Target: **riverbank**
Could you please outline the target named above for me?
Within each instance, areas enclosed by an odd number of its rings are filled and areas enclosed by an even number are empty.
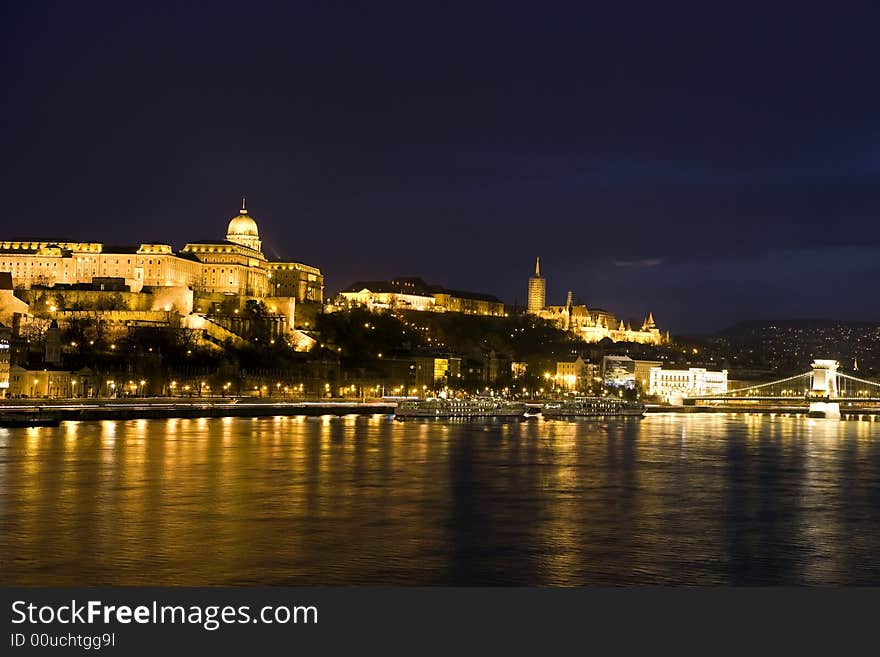
[[[183,418],[355,415],[394,414],[396,404],[386,401],[347,401],[341,400],[287,401],[268,399],[201,398],[191,399],[146,398],[133,400],[103,399],[41,400],[3,400],[0,404],[0,418],[27,417],[41,420],[84,421]],[[681,406],[647,405],[646,414],[668,413],[683,414],[720,414],[807,415],[808,406],[770,406],[766,405],[714,406]],[[845,407],[841,409],[841,419],[865,418],[872,420],[880,418],[880,407]],[[528,404],[535,416],[539,414],[540,404]]]
[[[29,404],[19,400],[14,404],[7,402],[0,406],[0,419],[5,415],[25,415],[36,418],[71,421],[222,417],[310,416],[333,415],[358,415],[390,414],[394,412],[394,405],[384,402],[368,402],[326,401],[314,402],[240,401],[228,399],[190,401],[186,400],[147,400],[136,401],[98,400],[55,400],[45,403]]]
[[[736,414],[740,413],[768,415],[797,415],[806,416],[810,408],[806,405],[794,406],[744,405],[706,406],[672,406],[650,405],[646,407],[646,413],[707,414]],[[880,407],[862,407],[854,406],[846,407],[842,405],[840,409],[841,419],[848,419],[864,417],[872,419],[880,418]]]

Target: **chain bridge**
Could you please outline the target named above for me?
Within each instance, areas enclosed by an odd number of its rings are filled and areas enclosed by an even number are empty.
[[[808,414],[817,417],[839,417],[841,404],[849,406],[863,406],[880,405],[880,383],[840,372],[838,360],[818,359],[813,362],[810,371],[771,382],[740,388],[717,394],[684,397],[684,405],[710,403],[715,406],[724,405],[750,405],[765,404],[789,407],[808,406]]]

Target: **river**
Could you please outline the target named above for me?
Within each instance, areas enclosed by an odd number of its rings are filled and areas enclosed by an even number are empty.
[[[811,585],[880,584],[880,422],[816,420],[800,417],[738,414],[651,414],[640,420],[483,422],[396,421],[387,416],[229,418],[67,422],[56,428],[0,429],[0,585],[525,585],[558,586],[658,584],[717,585]]]

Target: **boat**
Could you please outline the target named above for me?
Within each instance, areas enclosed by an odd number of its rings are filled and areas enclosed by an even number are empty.
[[[408,400],[399,402],[395,410],[395,418],[520,418],[525,415],[526,407],[524,403],[518,402],[513,402],[491,397],[477,397],[466,399],[453,399],[431,398],[423,400]]]
[[[646,410],[644,404],[612,398],[594,397],[578,397],[572,399],[548,402],[543,405],[541,411],[542,415],[547,418],[568,417],[642,417]]]
[[[60,419],[51,417],[42,417],[38,415],[18,413],[4,413],[0,415],[0,428],[48,427],[56,427],[60,425]]]

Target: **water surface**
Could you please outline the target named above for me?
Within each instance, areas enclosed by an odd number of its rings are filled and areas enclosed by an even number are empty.
[[[87,585],[344,585],[413,585],[842,584],[880,584],[880,422],[815,420],[780,416],[659,414],[617,421],[397,422],[386,416],[365,417],[176,419],[64,423],[58,428],[0,430],[0,584]]]

